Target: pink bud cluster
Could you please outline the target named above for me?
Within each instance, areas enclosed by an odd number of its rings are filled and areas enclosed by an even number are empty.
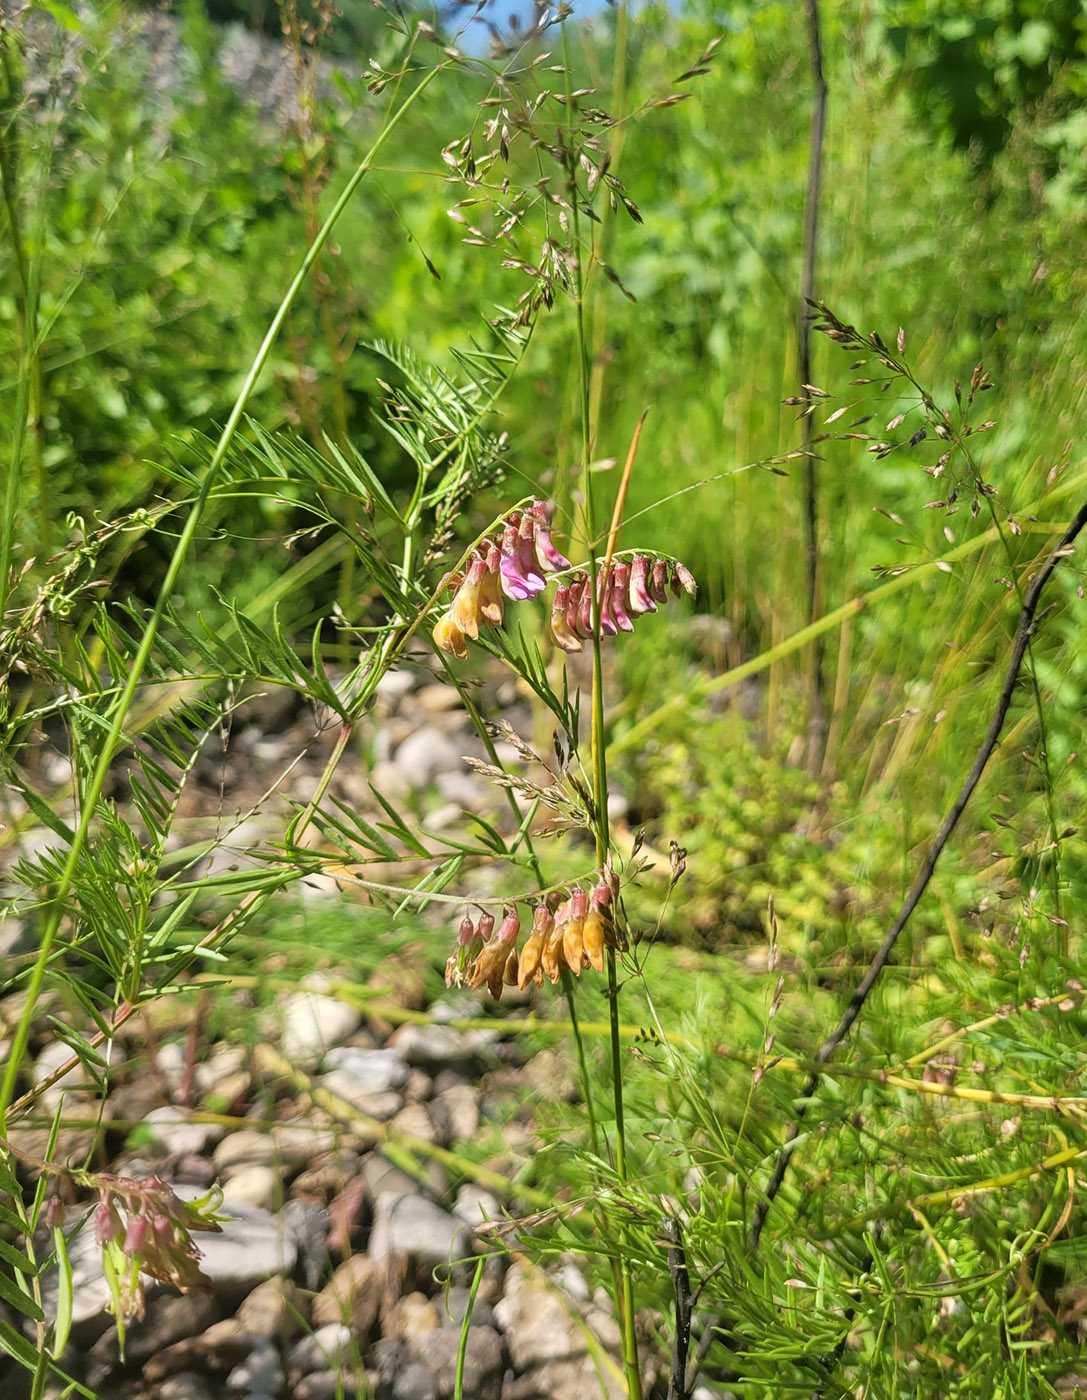
[[[614,945],[611,904],[618,885],[615,875],[603,873],[589,891],[577,886],[570,892],[555,891],[534,907],[531,932],[519,952],[517,946],[521,923],[514,907],[506,905],[496,932],[494,915],[484,912],[476,923],[466,909],[459,928],[455,950],[446,963],[446,985],[485,986],[496,1000],[501,997],[503,987],[509,985],[525,989],[530,981],[541,987],[545,976],[553,983],[557,982],[564,967],[579,976],[587,967],[603,973],[605,947]]]
[[[181,1291],[210,1290],[210,1282],[199,1268],[200,1254],[191,1237],[191,1231],[220,1231],[211,1198],[193,1203],[182,1201],[164,1181],[154,1176],[139,1180],[100,1173],[95,1179],[99,1194],[94,1216],[95,1240],[103,1251],[104,1273],[111,1290],[113,1306],[119,1318],[142,1317],[144,1309],[144,1286],[141,1274],[172,1284]]]
[[[483,540],[473,553],[464,578],[455,581],[456,589],[451,605],[433,629],[434,640],[440,649],[463,660],[467,655],[467,638],[478,639],[480,622],[498,626],[503,620],[505,599],[520,601],[537,596],[546,586],[546,575],[569,568],[571,563],[555,548],[551,538],[551,512],[545,502],[535,499],[525,511],[513,511],[492,538]]]
[[[681,563],[635,553],[629,560],[618,558],[597,572],[597,595],[601,636],[633,631],[633,617],[657,610],[657,606],[667,600],[669,588],[677,598],[684,590],[694,596],[697,586],[689,570]],[[555,644],[567,653],[582,651],[583,640],[592,636],[592,583],[589,575],[581,570],[569,582],[558,587],[552,607],[550,626]]]

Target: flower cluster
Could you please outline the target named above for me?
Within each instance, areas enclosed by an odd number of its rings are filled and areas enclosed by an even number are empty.
[[[192,1240],[191,1232],[221,1230],[214,1212],[223,1197],[216,1191],[192,1203],[181,1200],[165,1182],[155,1176],[140,1180],[100,1173],[95,1179],[100,1197],[93,1216],[96,1240],[103,1252],[103,1272],[110,1290],[112,1309],[119,1320],[144,1316],[144,1285],[141,1274],[172,1284],[183,1292],[210,1290],[210,1282],[199,1268],[200,1254]]]
[[[467,656],[467,639],[478,639],[480,622],[497,626],[502,624],[505,599],[520,601],[537,596],[546,587],[546,575],[570,568],[570,563],[556,548],[551,539],[551,513],[544,501],[534,500],[525,511],[513,511],[492,539],[484,539],[473,553],[464,579],[455,580],[456,590],[451,604],[433,629],[433,639],[441,650],[461,659]]]
[[[680,563],[635,553],[629,561],[617,558],[597,573],[597,595],[601,635],[607,636],[634,630],[632,617],[657,610],[657,604],[666,602],[669,586],[677,598],[684,590],[693,596],[697,586],[689,570]],[[592,636],[592,583],[588,573],[579,570],[570,582],[559,587],[553,603],[550,624],[552,636],[557,646],[567,652],[581,652],[583,640]]]
[[[486,986],[493,997],[499,999],[506,984],[524,990],[530,981],[541,987],[545,976],[553,983],[557,982],[564,966],[577,976],[589,966],[598,972],[604,971],[604,948],[614,944],[611,905],[617,882],[614,875],[602,875],[589,892],[579,886],[565,896],[557,891],[535,906],[531,931],[519,952],[517,945],[521,922],[513,906],[506,906],[496,932],[494,915],[484,912],[476,923],[466,911],[458,932],[457,946],[446,965],[446,985]]]

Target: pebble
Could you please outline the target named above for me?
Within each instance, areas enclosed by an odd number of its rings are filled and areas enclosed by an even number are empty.
[[[378,1262],[400,1254],[427,1265],[447,1264],[471,1255],[469,1234],[464,1223],[431,1201],[419,1195],[400,1195],[385,1191],[377,1199],[369,1247],[370,1256]]]
[[[362,1173],[370,1198],[376,1201],[383,1193],[390,1192],[399,1195],[410,1195],[428,1188],[435,1197],[444,1197],[447,1187],[447,1178],[444,1170],[438,1162],[431,1160],[424,1164],[426,1187],[402,1169],[376,1152],[371,1152],[362,1159]]]
[[[304,1067],[315,1065],[332,1048],[345,1042],[362,1022],[361,1012],[337,999],[315,991],[299,991],[282,995],[276,1004],[283,1024],[279,1038],[283,1055],[294,1064]]]
[[[411,1072],[409,1066],[393,1049],[374,1049],[355,1046],[336,1046],[324,1056],[323,1067],[326,1071],[339,1071],[344,1078],[354,1080],[360,1091],[375,1094],[401,1089],[407,1084]]]
[[[186,1109],[169,1105],[164,1105],[151,1110],[143,1119],[143,1127],[150,1132],[152,1149],[168,1156],[203,1155],[224,1137],[225,1129],[219,1124],[193,1121],[191,1113]]]
[[[435,1096],[430,1105],[430,1111],[435,1121],[441,1128],[446,1141],[453,1144],[472,1140],[478,1131],[480,1119],[479,1103],[480,1099],[478,1090],[470,1084],[453,1084]]]
[[[274,1339],[282,1343],[291,1340],[306,1323],[305,1300],[300,1290],[289,1279],[276,1275],[257,1285],[242,1302],[237,1313],[238,1320],[249,1334],[259,1338]]]
[[[441,1326],[449,1328],[460,1329],[468,1309],[471,1293],[469,1288],[461,1286],[452,1286],[446,1290],[441,1300]],[[492,1306],[477,1295],[472,1309],[471,1328],[488,1326],[492,1328],[496,1325]]]
[[[216,1400],[207,1380],[198,1372],[185,1371],[165,1378],[156,1389],[157,1400]]]
[[[282,1362],[278,1350],[271,1341],[262,1338],[254,1347],[250,1354],[231,1371],[226,1379],[228,1388],[243,1392],[257,1391],[277,1397],[284,1387],[286,1379]]]
[[[460,1339],[459,1331],[442,1329],[426,1331],[401,1341],[389,1338],[376,1343],[375,1354],[380,1378],[392,1400],[421,1400],[425,1397],[446,1400],[453,1395],[453,1382]],[[475,1400],[500,1400],[503,1395],[504,1352],[501,1339],[493,1328],[482,1326],[470,1328],[465,1355],[463,1394]],[[584,1400],[597,1393],[589,1384],[577,1399]],[[533,1394],[550,1396],[550,1392],[541,1390]]]
[[[293,1174],[316,1156],[331,1151],[335,1145],[335,1135],[330,1131],[311,1124],[291,1123],[275,1125],[271,1130],[242,1129],[223,1138],[213,1153],[213,1159],[218,1170],[225,1175],[235,1168],[261,1165],[282,1168]]]
[[[331,1279],[312,1300],[312,1322],[318,1326],[333,1322],[349,1323],[361,1337],[367,1336],[377,1320],[385,1290],[386,1270],[366,1254],[355,1254],[338,1266]]]
[[[267,1211],[241,1201],[233,1201],[230,1208],[230,1218],[222,1221],[221,1234],[200,1234],[198,1244],[202,1256],[201,1269],[211,1283],[216,1295],[227,1300],[239,1300],[263,1280],[278,1272],[289,1276],[293,1272],[299,1253],[297,1241],[281,1219]],[[178,1186],[177,1194],[191,1200],[199,1193],[192,1188]]]
[[[275,1210],[282,1192],[282,1175],[269,1166],[256,1164],[242,1167],[225,1181],[222,1188],[225,1205],[228,1210],[237,1201],[271,1212]]]
[[[459,1031],[440,1024],[416,1025],[408,1023],[399,1027],[389,1039],[389,1045],[410,1064],[433,1070],[458,1065],[475,1068],[484,1066],[489,1058],[489,1052],[497,1038],[497,1033],[485,1030]]]
[[[570,1315],[564,1302],[540,1272],[517,1260],[507,1273],[503,1297],[494,1305],[494,1314],[502,1330],[517,1377],[503,1392],[503,1400],[523,1400],[545,1394],[551,1400],[582,1400],[589,1395],[605,1395],[610,1400],[624,1400],[626,1389],[620,1368],[596,1370],[582,1328]]]
[[[352,1327],[339,1321],[322,1325],[293,1345],[288,1354],[288,1365],[292,1371],[303,1376],[322,1371],[337,1371],[350,1364],[358,1348],[358,1338]]]
[[[462,744],[457,744],[432,725],[424,725],[413,732],[396,749],[392,762],[400,777],[412,789],[423,790],[433,783],[440,773],[460,770],[464,767],[461,752]]]
[[[401,1109],[390,1122],[390,1129],[395,1137],[410,1137],[432,1144],[439,1143],[441,1136],[426,1106],[421,1103],[413,1103]]]
[[[387,1335],[403,1340],[438,1328],[440,1324],[439,1314],[433,1303],[421,1293],[416,1291],[399,1298],[390,1310],[385,1320],[383,1329]]]
[[[402,1095],[393,1089],[374,1092],[360,1086],[358,1081],[343,1070],[334,1070],[318,1077],[317,1082],[320,1086],[344,1101],[360,1113],[381,1122],[391,1120],[403,1105]],[[377,1134],[368,1130],[363,1122],[355,1122],[352,1126],[353,1133],[372,1146],[378,1139]]]

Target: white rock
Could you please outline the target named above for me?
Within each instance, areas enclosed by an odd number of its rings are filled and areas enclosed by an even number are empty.
[[[335,998],[311,990],[285,994],[278,1002],[282,1023],[281,1040],[282,1052],[287,1059],[302,1065],[314,1065],[331,1048],[342,1044],[360,1025],[362,1018],[360,1011]]]
[[[288,1355],[288,1363],[291,1370],[306,1375],[319,1371],[336,1370],[350,1364],[358,1345],[355,1332],[346,1324],[335,1322],[326,1324],[300,1340],[292,1347]]]
[[[142,1124],[150,1130],[154,1149],[162,1154],[181,1156],[203,1154],[222,1139],[226,1131],[220,1124],[192,1121],[192,1114],[185,1109],[169,1105],[165,1105],[152,1110],[145,1117]]]
[[[242,1129],[223,1138],[214,1151],[213,1162],[224,1174],[232,1168],[255,1165],[281,1167],[291,1172],[299,1170],[312,1158],[331,1151],[335,1145],[335,1135],[329,1130],[311,1124],[281,1123],[268,1130]]]
[[[252,1393],[257,1392],[274,1396],[280,1394],[285,1383],[285,1373],[277,1348],[269,1340],[261,1340],[254,1347],[250,1355],[232,1370],[227,1377],[227,1387],[232,1390]]]
[[[410,1070],[406,1062],[391,1049],[374,1049],[352,1046],[332,1048],[324,1057],[324,1069],[337,1070],[357,1081],[360,1088],[373,1093],[402,1088],[409,1078]]]
[[[244,1166],[226,1180],[222,1187],[225,1205],[228,1210],[233,1204],[240,1202],[268,1211],[273,1211],[279,1203],[279,1198],[282,1193],[282,1175],[270,1166],[256,1164]]]
[[[403,779],[411,788],[422,790],[434,782],[440,773],[460,770],[463,766],[460,747],[434,727],[427,725],[418,729],[401,743],[394,756],[393,763]]]
[[[377,1199],[368,1252],[374,1260],[381,1261],[395,1255],[408,1255],[419,1261],[435,1265],[450,1263],[470,1256],[472,1252],[468,1232],[463,1221],[451,1215],[433,1202],[419,1195],[402,1195],[386,1192]]]

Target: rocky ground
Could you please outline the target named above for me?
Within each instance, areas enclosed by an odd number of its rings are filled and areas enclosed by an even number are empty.
[[[73,1234],[74,1326],[62,1365],[103,1400],[255,1400],[375,1395],[383,1400],[432,1400],[452,1396],[457,1352],[477,1259],[486,1256],[467,1340],[463,1395],[474,1400],[578,1400],[623,1394],[613,1308],[572,1258],[544,1271],[529,1261],[514,1223],[527,1207],[473,1167],[465,1149],[487,1125],[505,1124],[499,1169],[509,1177],[536,1149],[531,1102],[574,1097],[571,1070],[562,1047],[533,1054],[508,1029],[488,1029],[483,1001],[463,991],[428,998],[421,970],[409,962],[382,966],[371,977],[377,1000],[341,1000],[328,973],[280,991],[245,1044],[209,1040],[188,1002],[160,1002],[160,1012],[130,1021],[117,1045],[105,1098],[72,1075],[47,1090],[41,1106],[49,1113],[65,1095],[59,1158],[130,1177],[157,1175],[190,1199],[219,1182],[228,1216],[221,1233],[198,1236],[210,1292],[187,1295],[150,1283],[145,1319],[130,1325],[122,1356],[92,1227]],[[372,800],[367,779],[417,810],[423,830],[447,829],[469,810],[500,810],[506,798],[465,767],[463,755],[482,751],[454,691],[422,667],[389,675],[374,715],[368,769],[348,763],[336,781],[344,800]],[[308,797],[331,739],[315,733],[313,715],[272,696],[238,713],[226,743],[210,746],[194,773],[178,840],[191,842],[200,824],[223,840],[210,860],[236,865],[242,848],[282,831],[282,811],[256,798],[303,751],[285,787]],[[497,680],[480,701],[530,733],[528,709]],[[40,1082],[65,1062],[68,1047],[46,1036],[44,1019],[32,1076]],[[45,1151],[48,1115],[12,1130],[15,1146],[32,1157]],[[31,956],[23,928],[9,919],[3,933],[8,962]],[[14,1400],[28,1392],[19,1371],[0,1362],[0,1396]],[[65,1229],[74,1230],[93,1204],[87,1193],[69,1190]],[[59,752],[42,754],[42,772],[63,785],[65,759]],[[322,879],[307,893],[310,900],[355,898]],[[24,828],[22,848],[33,852],[47,834]],[[19,1001],[0,1002],[0,1022],[10,1024]],[[451,1024],[483,1015],[482,1029]],[[244,1005],[249,992],[219,990]],[[530,1000],[501,1010],[524,1015]]]

